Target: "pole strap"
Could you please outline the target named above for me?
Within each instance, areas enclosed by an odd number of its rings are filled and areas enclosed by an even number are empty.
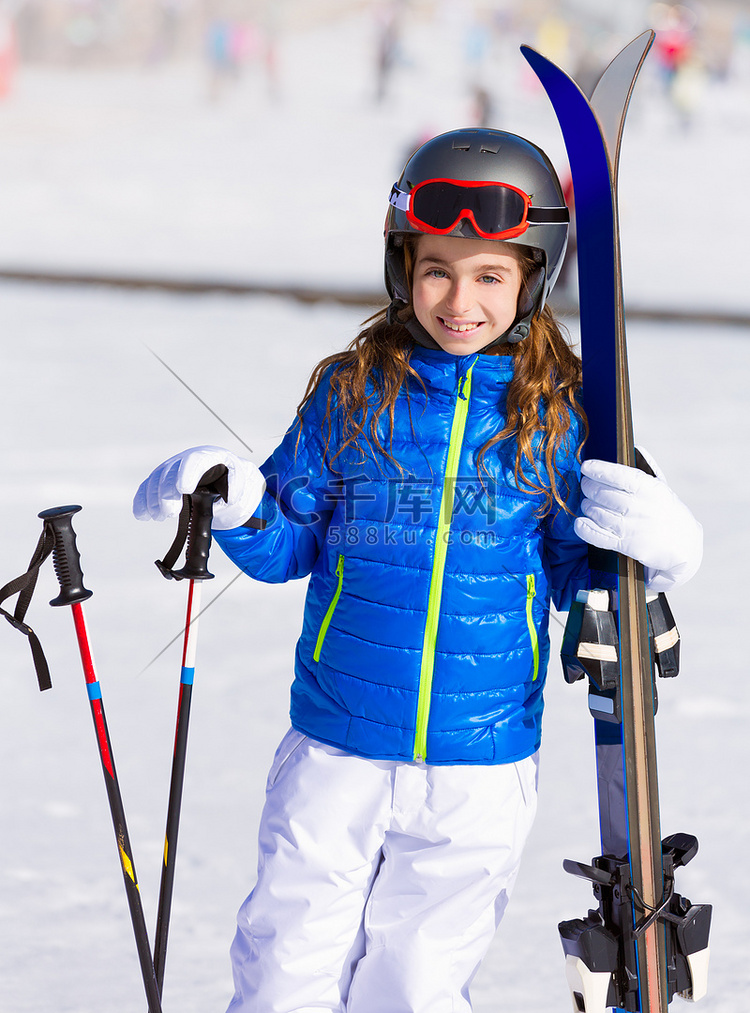
[[[45,525],[26,572],[5,584],[0,590],[0,604],[17,594],[19,595],[13,614],[1,607],[0,612],[12,626],[25,635],[29,641],[40,691],[51,689],[52,683],[48,665],[39,639],[34,631],[24,620],[35,590],[40,567],[52,552],[55,544],[55,535],[50,525]]]
[[[176,534],[172,544],[162,560],[155,563],[164,576],[172,577],[175,564],[186,542],[189,530],[191,514],[190,499],[186,494],[183,498],[183,505],[179,516]]]

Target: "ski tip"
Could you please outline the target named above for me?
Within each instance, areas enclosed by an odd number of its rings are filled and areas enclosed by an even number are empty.
[[[526,60],[533,66],[535,62],[541,62],[554,65],[551,60],[545,56],[538,50],[527,44],[522,44],[520,47],[520,51]]]
[[[632,41],[633,43],[648,40],[649,47],[652,45],[656,37],[656,33],[653,29],[649,28],[636,37]]]
[[[569,88],[579,92],[586,97],[578,85],[568,73],[550,59],[531,46],[524,44],[520,46],[520,51],[539,79],[544,88],[549,92],[549,88],[554,82],[558,84],[563,83]]]

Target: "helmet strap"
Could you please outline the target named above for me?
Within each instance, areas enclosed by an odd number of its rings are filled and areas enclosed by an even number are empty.
[[[519,302],[519,311],[517,317],[509,331],[503,338],[514,345],[529,336],[532,319],[542,309],[545,280],[545,269],[540,265],[531,275],[524,286],[523,298]]]
[[[441,348],[438,344],[420,323],[412,311],[410,311],[407,319],[403,319],[401,314],[409,308],[404,302],[394,297],[387,309],[386,319],[389,324],[399,324],[405,328],[416,342],[423,347],[434,349]]]
[[[517,344],[524,340],[530,333],[532,319],[541,308],[545,281],[545,269],[540,265],[531,275],[524,286],[516,319],[509,329],[480,350],[480,354],[497,345],[504,343]]]
[[[436,349],[440,347],[419,322],[409,305],[409,288],[405,270],[403,246],[403,236],[395,235],[387,242],[385,255],[386,269],[386,282],[391,301],[387,309],[386,319],[389,324],[399,324],[405,327],[415,341],[420,345],[427,348]]]

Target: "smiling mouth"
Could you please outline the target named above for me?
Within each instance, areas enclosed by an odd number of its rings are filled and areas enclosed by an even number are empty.
[[[475,330],[482,326],[483,322],[453,323],[443,318],[438,318],[444,327],[453,333],[462,333]]]

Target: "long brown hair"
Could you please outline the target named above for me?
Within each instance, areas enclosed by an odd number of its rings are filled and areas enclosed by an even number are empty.
[[[578,456],[587,432],[585,415],[577,397],[581,382],[581,364],[548,306],[532,319],[529,335],[521,342],[496,345],[487,353],[513,356],[515,373],[508,387],[505,426],[480,449],[477,459],[478,470],[488,473],[484,459],[492,446],[510,437],[516,438],[515,476],[518,486],[541,498],[537,514],[543,518],[557,503],[567,510],[555,460],[576,416],[582,426],[575,451]],[[395,404],[402,390],[409,397],[408,378],[412,377],[424,388],[423,382],[409,360],[416,343],[403,323],[389,323],[384,309],[365,321],[362,330],[344,351],[327,356],[315,366],[296,414],[304,426],[304,411],[323,381],[328,383],[326,411],[326,446],[330,449],[334,410],[342,425],[342,442],[330,460],[331,465],[345,448],[355,447],[362,453],[364,444],[402,470],[392,454],[390,443],[384,446],[377,429],[384,414],[393,435]],[[531,254],[516,245],[508,246],[519,259],[523,288],[537,265]],[[408,276],[411,281],[414,245],[408,243],[404,249]],[[410,306],[399,315],[402,321],[414,314]],[[544,462],[547,480],[540,474],[539,457]]]

